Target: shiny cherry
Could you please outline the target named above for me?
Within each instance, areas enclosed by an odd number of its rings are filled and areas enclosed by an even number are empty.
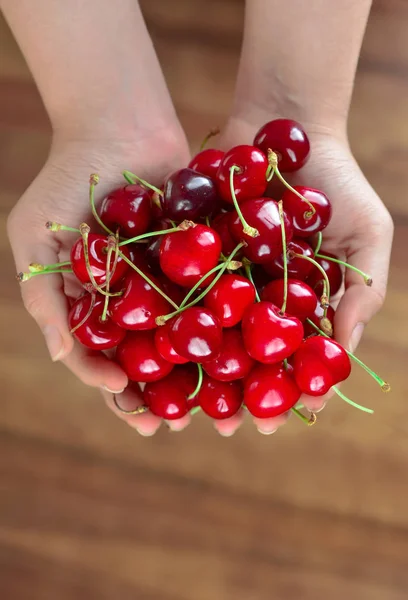
[[[296,317],[292,317],[286,314],[282,315],[279,308],[270,302],[265,301],[261,301],[249,307],[245,313],[242,322],[242,329],[244,344],[250,356],[261,363],[270,364],[279,362],[292,355],[302,342],[303,336],[303,328],[302,324]]]
[[[166,294],[170,298],[179,306],[184,299],[186,294],[185,290],[175,283],[167,278],[162,272],[156,276],[156,279],[159,283],[161,288]]]
[[[246,380],[244,387],[244,403],[248,410],[254,417],[261,418],[269,418],[278,416],[290,410],[297,402],[301,396],[301,392],[293,378],[284,368],[282,364],[281,363],[274,365],[260,365],[254,368]]]
[[[222,199],[229,203],[233,203],[230,185],[230,168],[235,166],[240,168],[234,172],[234,189],[236,198],[239,203],[251,198],[256,198],[262,196],[266,189],[267,184],[266,179],[266,173],[268,166],[268,162],[265,154],[253,146],[247,145],[241,145],[232,148],[225,154],[221,162],[216,176],[216,180],[219,193]]]
[[[205,307],[211,310],[220,320],[223,327],[231,327],[240,322],[246,309],[255,301],[255,290],[251,282],[245,277],[235,274],[226,274],[221,277],[204,297],[204,303]]]
[[[222,343],[222,328],[219,319],[209,310],[198,306],[194,306],[182,312],[172,320],[169,332],[169,337],[174,349],[177,353],[193,362],[205,362],[214,359],[219,354]]]
[[[343,273],[339,264],[322,258],[316,257],[315,259],[324,269],[329,279],[330,285],[330,293],[332,297],[340,290],[343,280]],[[324,287],[323,286],[323,277],[320,271],[315,267],[313,266],[306,281],[319,297],[323,294]],[[324,252],[325,255],[337,258],[336,256],[328,252]]]
[[[167,420],[182,419],[195,404],[188,400],[188,396],[194,392],[197,382],[197,368],[193,369],[186,367],[177,366],[169,375],[159,381],[146,384],[143,394],[143,398],[145,403],[153,414]]]
[[[304,341],[294,354],[292,363],[294,370],[294,376],[299,389],[304,393],[313,396],[320,396],[326,394],[332,386],[348,378],[351,372],[351,363],[346,351],[342,346],[333,340],[322,336],[311,337]]]
[[[92,308],[92,294],[87,293],[82,296],[72,305],[68,318],[70,329],[74,328],[88,316],[83,324],[74,331],[73,335],[82,345],[95,350],[107,350],[115,347],[124,339],[126,332],[116,324],[108,317],[104,322],[101,319],[104,307],[105,298],[101,294],[96,294],[94,304]]]
[[[237,329],[228,329],[223,332],[223,339],[221,348],[218,357],[211,361],[206,362],[204,366],[205,371],[214,379],[221,381],[231,381],[244,378],[249,374],[255,363],[255,362],[249,355],[244,345],[241,331]]]
[[[160,248],[162,240],[162,236],[153,236],[147,246],[145,252],[145,256],[148,264],[153,273],[157,274],[161,272],[160,263]],[[173,225],[170,219],[166,218],[162,218],[157,220],[152,224],[151,229],[152,232],[161,231],[172,228]]]
[[[184,364],[190,361],[187,359],[181,356],[175,351],[171,341],[170,340],[169,333],[171,325],[171,321],[167,321],[163,326],[158,327],[155,333],[155,344],[158,351],[163,358],[171,363],[178,364]]]
[[[204,149],[195,156],[189,163],[188,167],[215,180],[217,171],[224,156],[225,152],[221,150],[217,149]]]
[[[193,221],[211,215],[215,208],[218,196],[216,186],[212,179],[206,175],[197,172],[190,168],[183,168],[169,175],[164,182],[164,195],[162,199],[162,204],[165,215],[169,218],[179,222],[188,219]]]
[[[314,215],[309,216],[308,211],[310,210],[305,201],[300,198],[290,190],[286,189],[282,197],[283,205],[285,209],[292,218],[294,235],[300,237],[309,237],[323,230],[328,224],[332,215],[332,209],[330,201],[324,193],[316,189],[300,186],[295,186],[294,189],[307,199],[316,211]]]
[[[97,285],[101,286],[106,283],[106,266],[107,238],[105,235],[89,233],[88,238],[88,247],[89,261],[92,273]],[[84,252],[83,240],[81,236],[72,246],[70,256],[72,268],[75,275],[82,283],[89,283],[90,281],[86,266]],[[129,268],[128,264],[119,256],[114,272],[111,275],[110,282],[111,286],[121,279]],[[129,258],[129,252],[124,245],[122,252]],[[115,260],[113,252],[110,263],[111,268],[113,267]]]
[[[228,212],[226,213],[221,213],[214,218],[211,223],[211,226],[218,234],[221,240],[222,248],[222,252],[225,256],[229,256],[235,248],[237,244],[231,234],[230,229],[230,224],[231,220],[235,217],[235,213]],[[234,257],[239,261],[239,257],[243,255],[241,249]]]
[[[304,259],[292,255],[292,253],[300,254],[309,258],[314,258],[314,253],[310,245],[301,239],[293,239],[287,246],[287,255],[288,277],[301,280],[306,280],[313,267],[312,263]],[[278,278],[282,278],[284,274],[283,253],[282,253],[271,261],[262,265],[266,272],[273,277]]]
[[[158,317],[170,313],[173,309],[164,297],[161,295],[143,278],[139,274],[132,270],[125,277],[121,283],[123,290],[123,295],[119,297],[111,298],[109,305],[110,313],[113,321],[124,329],[131,330],[144,330],[153,329],[157,326],[155,320]],[[149,279],[160,288],[159,282],[150,274]]]
[[[243,248],[243,253],[250,261],[260,264],[270,262],[282,253],[282,235],[278,204],[277,202],[269,198],[257,198],[248,200],[241,205],[242,214],[249,225],[257,229],[259,236],[252,237],[243,233],[243,227],[238,215],[234,215],[230,222],[230,230],[233,238],[238,242],[243,240],[248,245]],[[291,241],[293,233],[292,225],[288,215],[284,214],[284,219],[287,244]]]
[[[170,373],[175,365],[165,360],[159,353],[154,343],[154,331],[135,331],[128,332],[125,338],[119,345],[116,352],[116,359],[126,373],[130,380],[138,382],[148,382],[160,380]]]
[[[145,273],[148,274],[150,273],[150,268],[149,264],[145,255],[145,245],[140,243],[129,244],[121,248],[122,252],[125,248],[129,253],[129,257],[132,263]],[[120,283],[119,286],[120,289]]]
[[[193,287],[206,273],[217,265],[221,250],[221,241],[217,233],[213,230],[205,225],[198,224],[193,227],[165,235],[162,241],[160,249],[160,265],[162,270],[170,280],[184,287]]]
[[[216,380],[204,374],[203,382],[198,395],[198,399],[199,405],[206,414],[214,419],[219,420],[231,417],[238,412],[242,405],[243,396],[242,389],[242,384],[239,382],[225,382]]]
[[[307,160],[310,152],[310,142],[303,128],[298,122],[288,119],[277,119],[264,124],[257,133],[254,139],[254,145],[267,155],[269,148],[278,155],[278,166],[281,172],[292,172],[301,168]]]
[[[304,282],[300,280],[288,279],[286,314],[297,317],[302,322],[313,315],[318,303],[317,297],[313,290]],[[284,297],[284,279],[277,279],[266,285],[262,293],[261,299],[271,302],[281,308]]]
[[[152,219],[152,214],[151,195],[145,188],[138,184],[124,186],[113,191],[103,200],[100,208],[99,215],[102,221],[111,231],[115,232],[119,228],[120,235],[126,237],[131,238],[144,233],[148,230]]]
[[[330,325],[326,322],[321,320],[324,318],[324,310],[318,301],[313,315],[309,316],[310,320],[325,333],[328,335],[334,335],[334,325],[335,311],[331,305],[327,309],[326,317],[330,323]],[[318,332],[306,321],[304,324],[304,336],[308,337],[312,335],[318,335]]]
[[[263,269],[264,265],[259,265],[254,264],[251,268],[252,278],[259,295],[261,295],[264,288],[271,280],[273,278]]]

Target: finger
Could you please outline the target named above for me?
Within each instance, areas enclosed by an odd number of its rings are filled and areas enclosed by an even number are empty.
[[[128,415],[121,411],[114,403],[113,395],[106,392],[102,392],[107,405],[117,416],[131,427],[137,430],[138,433],[143,436],[150,436],[154,435],[161,425],[162,419],[148,412],[138,415]],[[143,399],[142,392],[138,384],[132,382],[127,389],[121,394],[116,399],[118,405],[125,411],[131,411],[143,405]]]
[[[302,395],[299,401],[301,403],[305,406],[308,411],[312,412],[317,413],[323,410],[327,404],[328,400],[334,396],[334,392],[331,391],[323,396],[316,397],[307,395]]]
[[[276,417],[263,419],[257,418],[253,418],[253,421],[259,433],[261,433],[265,435],[269,435],[277,431],[277,429],[284,425],[290,417],[290,411]]]
[[[219,420],[214,420],[214,426],[218,433],[224,437],[231,437],[239,428],[242,424],[244,419],[244,412],[241,408],[236,414],[231,417],[227,419]]]

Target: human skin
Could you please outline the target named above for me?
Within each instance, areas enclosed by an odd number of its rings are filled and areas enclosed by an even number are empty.
[[[73,239],[71,235],[52,234],[43,228],[47,219],[74,226],[90,217],[87,196],[89,174],[94,171],[102,175],[96,196],[97,201],[121,182],[120,172],[125,167],[158,184],[168,172],[186,164],[189,156],[186,139],[178,121],[137,2],[129,0],[119,2],[38,0],[34,14],[30,0],[0,0],[0,5],[28,61],[52,123],[53,133],[51,152],[44,167],[12,211],[7,225],[18,272],[26,269],[29,262],[53,263],[66,258]],[[301,121],[311,140],[312,158],[290,182],[322,189],[333,202],[334,216],[325,233],[324,249],[342,251],[350,263],[373,276],[373,286],[369,289],[354,272],[346,271],[346,290],[339,303],[335,323],[337,339],[347,347],[356,348],[365,326],[381,306],[385,296],[393,228],[389,213],[360,170],[350,151],[347,135],[347,118],[357,62],[371,2],[364,0],[342,0],[334,4],[323,0],[285,0],[247,0],[244,40],[232,113],[219,144],[226,147],[251,140],[261,124],[281,115]],[[53,360],[61,360],[86,384],[121,393],[128,383],[125,373],[104,355],[86,350],[74,342],[67,325],[67,294],[74,296],[78,291],[70,278],[55,275],[33,279],[22,285],[23,303],[42,329]],[[152,415],[128,416],[115,409],[111,393],[104,392],[109,407],[144,436],[156,432],[162,421]],[[242,414],[214,425],[222,435],[231,435],[242,423]],[[260,431],[267,434],[285,422],[287,415],[271,420],[254,420]],[[141,401],[140,395],[128,390],[117,396],[122,407],[131,408]],[[301,398],[309,409],[321,409],[325,399]],[[169,424],[175,431],[186,427],[191,417]]]

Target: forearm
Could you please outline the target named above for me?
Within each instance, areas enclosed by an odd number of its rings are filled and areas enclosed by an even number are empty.
[[[259,112],[263,112],[265,117],[274,114],[288,116],[299,120],[306,125],[322,130],[334,128],[340,130],[345,128],[358,58],[372,0],[340,0],[336,3],[325,0],[247,0],[243,51],[238,81],[234,112],[237,117],[255,121]]]
[[[178,124],[153,47],[136,0],[122,0],[116,3],[109,0],[39,0],[34,3],[30,0],[0,0],[0,6],[25,56],[41,94],[55,131],[78,139],[87,135],[127,138],[146,135],[163,127],[169,128],[169,123]]]

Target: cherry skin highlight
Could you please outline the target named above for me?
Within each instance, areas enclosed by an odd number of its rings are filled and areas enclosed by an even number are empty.
[[[241,407],[243,397],[241,384],[238,382],[224,382],[213,379],[207,375],[204,375],[202,386],[198,395],[198,402],[202,409],[206,414],[214,419],[219,420],[229,418],[236,414]]]
[[[226,274],[221,276],[204,298],[204,303],[205,307],[211,310],[220,320],[222,327],[232,327],[241,321],[245,311],[255,300],[255,290],[251,282],[245,277],[235,274]]]
[[[195,156],[189,163],[188,167],[211,178],[211,179],[215,180],[218,169],[223,158],[226,152],[216,149],[204,149]]]
[[[340,265],[322,258],[316,257],[315,259],[324,269],[328,277],[330,284],[330,293],[332,297],[339,291],[343,282],[343,273]],[[324,290],[323,277],[320,271],[312,265],[312,268],[306,281],[310,287],[314,290],[317,296],[321,296]],[[324,252],[325,255],[337,258],[332,253]]]
[[[216,206],[217,200],[217,190],[215,184],[211,178],[195,171],[189,168],[183,168],[169,175],[164,182],[164,195],[162,199],[163,210],[166,216],[173,220],[181,222],[186,219],[194,221],[211,215]]]
[[[301,322],[305,321],[307,317],[312,317],[318,303],[317,297],[313,290],[304,282],[300,280],[288,279],[288,288],[286,314],[297,317]],[[282,306],[284,297],[284,279],[278,279],[266,285],[262,293],[261,299],[271,302],[279,307]]]
[[[291,255],[294,253],[310,258],[314,258],[314,253],[310,245],[304,240],[297,238],[289,242],[287,246],[287,257],[288,277],[300,280],[306,280],[313,268],[313,264],[307,260]],[[275,278],[282,278],[284,275],[284,270],[283,253],[282,253],[271,261],[263,264],[263,267],[268,274]]]
[[[107,239],[105,235],[89,233],[88,238],[89,260],[91,271],[98,286],[102,286],[106,283]],[[89,283],[90,279],[86,267],[83,242],[82,236],[74,244],[71,249],[70,258],[73,271],[78,280],[84,283]],[[119,256],[115,269],[110,278],[110,284],[113,285],[121,279],[129,268],[128,264]],[[115,261],[114,252],[111,258],[110,264],[111,270]],[[129,252],[124,246],[122,251],[125,256],[129,257]]]
[[[219,319],[209,310],[198,306],[194,306],[182,312],[172,320],[169,332],[169,337],[174,349],[179,355],[188,359],[193,362],[204,363],[217,357],[220,351],[222,343],[222,328]]]
[[[268,166],[268,162],[265,154],[253,146],[247,145],[240,145],[233,148],[226,152],[221,162],[217,172],[216,179],[219,195],[226,202],[233,204],[233,199],[231,195],[230,178],[230,169],[235,166],[239,167],[239,171],[234,171],[234,189],[236,198],[239,203],[251,198],[263,196],[267,186],[266,177],[266,173]]]
[[[119,345],[116,352],[116,359],[127,375],[130,380],[138,382],[148,382],[160,380],[170,373],[175,365],[165,360],[159,353],[154,343],[154,331],[135,331],[128,332],[125,338]]]
[[[255,362],[249,355],[244,345],[241,331],[238,329],[228,329],[223,332],[223,339],[219,355],[214,360],[204,363],[204,369],[209,376],[218,381],[232,381],[245,378],[254,366]]]
[[[170,340],[169,333],[171,325],[171,321],[168,321],[162,326],[157,329],[155,333],[155,344],[157,349],[159,353],[163,358],[171,363],[178,364],[184,364],[189,362],[188,359],[181,356],[175,351],[173,346]]]
[[[267,123],[260,128],[254,139],[254,145],[267,155],[269,148],[278,155],[278,167],[281,172],[291,172],[299,170],[306,162],[310,153],[310,142],[303,128],[298,122],[288,119],[277,119]]]
[[[281,363],[274,365],[259,365],[255,367],[245,381],[244,390],[244,403],[248,410],[254,417],[261,418],[269,418],[278,416],[285,413],[295,406],[301,396],[301,392],[291,375],[286,371]]]
[[[195,404],[188,400],[188,396],[193,393],[197,382],[196,368],[192,369],[186,366],[184,367],[178,366],[168,375],[159,381],[147,383],[144,390],[143,397],[145,403],[153,414],[166,420],[173,420],[183,418]]]
[[[142,234],[148,231],[152,218],[151,196],[148,190],[138,184],[132,184],[117,189],[110,193],[102,202],[100,209],[99,215],[103,223],[115,234],[119,227],[119,234],[124,237],[132,238]]]
[[[86,315],[89,315],[85,322],[72,334],[82,345],[94,350],[107,350],[115,347],[124,339],[126,332],[112,321],[109,317],[104,321],[101,320],[105,300],[103,296],[99,294],[96,295],[94,305],[90,313],[92,302],[92,295],[87,293],[77,299],[71,308],[68,319],[71,330],[85,319]]]
[[[292,218],[294,234],[297,237],[309,237],[323,230],[329,224],[332,214],[332,209],[330,201],[324,193],[319,190],[302,186],[294,186],[294,189],[307,199],[314,208],[316,212],[311,216],[308,215],[309,208],[305,201],[300,198],[290,190],[286,189],[282,197],[283,205],[285,209]]]

